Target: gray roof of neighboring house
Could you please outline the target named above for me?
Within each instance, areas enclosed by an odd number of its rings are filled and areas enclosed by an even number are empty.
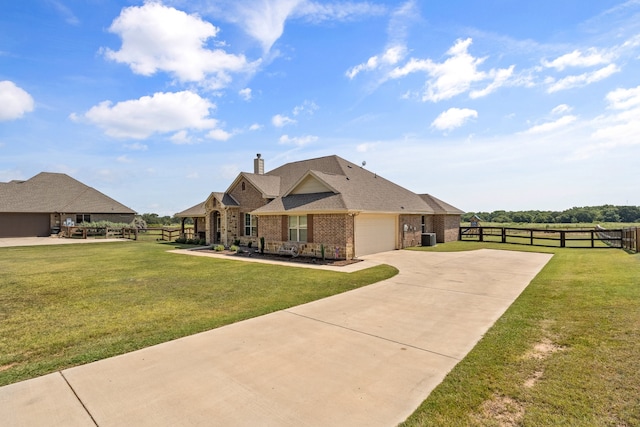
[[[86,185],[65,174],[43,172],[25,181],[14,180],[7,183],[0,183],[0,212],[27,213],[102,213],[135,214],[136,212],[93,188]]]

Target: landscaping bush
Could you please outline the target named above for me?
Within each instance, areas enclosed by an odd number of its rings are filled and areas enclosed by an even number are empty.
[[[237,252],[239,251],[239,246],[238,246],[234,244],[234,246],[233,244],[230,248],[229,247],[230,251]]]
[[[177,243],[181,244],[185,244],[187,241],[187,239],[183,236],[179,237],[174,241]]]
[[[206,241],[205,239],[201,239],[198,241],[198,245],[202,246],[206,245]]]
[[[217,245],[213,245],[212,249],[216,251],[220,252],[225,250],[225,247],[223,245],[219,244]]]

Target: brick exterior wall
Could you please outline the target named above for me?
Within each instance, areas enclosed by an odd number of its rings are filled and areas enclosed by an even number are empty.
[[[434,230],[436,234],[436,239],[438,243],[444,243],[458,240],[461,215],[434,215]]]
[[[354,255],[354,244],[353,240],[354,226],[354,218],[346,214],[314,214],[307,217],[313,225],[308,224],[308,232],[312,232],[312,236],[308,236],[308,242],[299,242],[300,255],[316,257],[321,257],[323,245],[326,259],[352,259]],[[277,253],[283,244],[290,243],[282,240],[282,236],[288,231],[282,229],[286,222],[281,215],[260,216],[258,223],[258,237],[265,237],[265,253]]]
[[[400,215],[399,220],[399,231],[398,235],[400,245],[398,247],[403,248],[421,245],[422,223],[422,215]],[[406,224],[406,230],[404,229]]]

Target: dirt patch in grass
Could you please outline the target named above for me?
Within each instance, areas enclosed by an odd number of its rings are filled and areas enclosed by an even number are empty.
[[[491,399],[484,402],[481,406],[480,413],[474,416],[476,422],[482,425],[494,425],[502,427],[518,426],[524,415],[524,406],[512,398],[505,396],[494,395]]]
[[[0,366],[0,372],[2,372],[10,369],[18,365],[18,363],[11,363],[9,364]]]
[[[532,351],[528,352],[525,356],[525,358],[540,360],[544,360],[552,354],[556,352],[564,350],[564,347],[558,345],[552,342],[551,339],[545,337],[543,340],[535,344]]]

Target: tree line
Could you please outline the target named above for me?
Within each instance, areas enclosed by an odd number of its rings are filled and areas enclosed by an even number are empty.
[[[144,213],[139,216],[148,226],[165,226],[180,225],[182,220],[183,219],[173,216],[160,216],[155,213]],[[185,224],[192,224],[193,222],[191,218],[188,218],[185,222]]]
[[[487,222],[508,223],[596,223],[600,222],[613,223],[629,223],[640,222],[640,206],[624,206],[602,205],[603,206],[580,207],[575,207],[562,211],[541,211],[537,210],[521,211],[511,211],[499,210],[491,212],[469,212],[462,215],[461,222],[469,222],[474,215],[477,215],[481,221]]]

